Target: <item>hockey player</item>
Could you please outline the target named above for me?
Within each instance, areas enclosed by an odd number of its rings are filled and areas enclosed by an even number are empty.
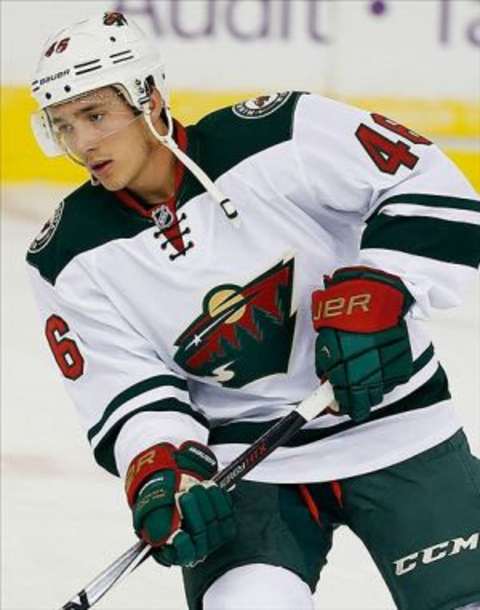
[[[304,610],[313,608],[312,597],[338,525],[348,525],[366,545],[400,610],[449,610],[480,607],[480,468],[456,419],[446,377],[423,326],[432,309],[458,306],[480,263],[480,210],[478,196],[454,166],[428,139],[387,118],[314,95],[290,92],[267,95],[216,111],[187,129],[171,118],[162,61],[136,25],[120,13],[107,13],[59,31],[44,47],[32,89],[40,107],[32,122],[39,142],[48,156],[66,154],[86,167],[91,179],[66,198],[32,244],[27,257],[48,342],[100,466],[124,479],[136,533],[155,547],[154,556],[160,563],[182,565],[189,610]],[[219,462],[224,465],[319,385],[318,377],[330,379],[342,413],[322,415],[256,468],[230,495],[210,482]]]

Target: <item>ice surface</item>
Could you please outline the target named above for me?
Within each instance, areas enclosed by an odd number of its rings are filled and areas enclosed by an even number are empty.
[[[2,472],[2,609],[7,610],[56,610],[135,541],[130,525],[130,516],[119,481],[105,473],[95,465],[88,446],[47,350],[25,274],[24,254],[28,245],[61,196],[61,192],[38,186],[3,190],[2,253]],[[437,315],[431,326],[440,356],[450,375],[452,390],[475,453],[480,454],[480,361],[479,286],[477,282],[463,308]],[[316,596],[316,608],[324,610],[393,610],[394,605],[369,556],[359,541],[346,528],[338,532]],[[179,570],[159,567],[150,560],[105,597],[97,607],[107,610],[185,610]]]

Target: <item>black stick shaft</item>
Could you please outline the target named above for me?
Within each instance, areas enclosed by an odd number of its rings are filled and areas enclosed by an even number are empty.
[[[279,446],[284,442],[292,437],[307,421],[299,412],[293,411],[275,424],[252,444],[252,445],[226,467],[215,475],[212,479],[222,488],[228,489],[241,479]]]

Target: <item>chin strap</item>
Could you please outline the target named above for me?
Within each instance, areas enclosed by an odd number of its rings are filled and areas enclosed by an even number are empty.
[[[170,112],[166,109],[168,131],[166,135],[160,135],[152,124],[150,109],[145,104],[143,116],[152,134],[160,143],[168,148],[176,157],[198,180],[206,190],[220,206],[227,218],[238,228],[240,224],[239,214],[230,199],[226,197],[202,169],[189,157],[180,148],[172,137],[173,131],[173,123]]]

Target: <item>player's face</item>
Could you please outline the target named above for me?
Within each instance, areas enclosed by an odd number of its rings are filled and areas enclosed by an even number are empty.
[[[57,140],[69,155],[88,168],[89,172],[108,190],[115,191],[126,187],[137,179],[148,160],[151,144],[146,126],[140,115],[135,115],[132,109],[118,91],[112,87],[106,87],[49,109],[49,117]]]

